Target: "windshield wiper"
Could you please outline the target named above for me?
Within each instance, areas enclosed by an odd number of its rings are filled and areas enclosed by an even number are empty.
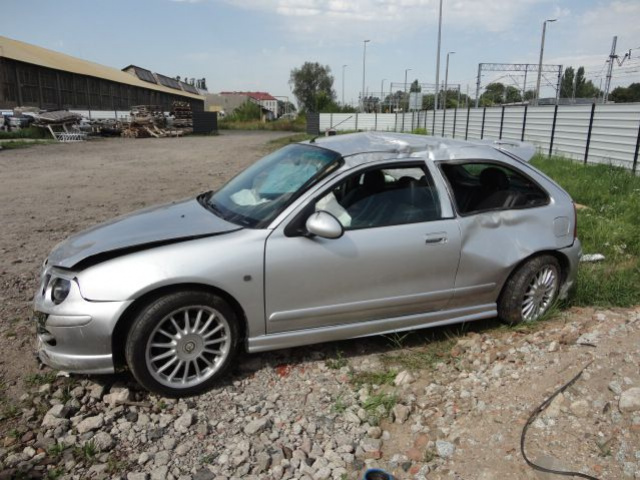
[[[213,195],[214,191],[209,191],[198,196],[197,199],[200,204],[205,208],[224,220],[226,216],[223,212],[218,205],[210,201],[211,196]]]

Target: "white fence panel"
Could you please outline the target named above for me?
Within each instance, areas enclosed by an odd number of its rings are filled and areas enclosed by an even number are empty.
[[[469,117],[468,135],[468,139],[480,139],[482,133],[483,109],[473,109],[469,111],[470,119]]]
[[[502,139],[519,141],[521,140],[523,119],[525,112],[525,107],[509,107],[505,108],[504,121],[502,128]]]
[[[467,118],[469,113],[469,109],[458,109],[457,114],[456,122],[455,131],[453,136],[456,138],[463,139],[465,138],[466,126]]]
[[[586,143],[589,127],[589,123],[591,112],[591,105],[581,105],[577,106],[559,106],[557,114],[555,136],[554,134],[553,154],[561,155],[580,160],[584,159]]]
[[[524,140],[536,146],[539,152],[546,154],[549,149],[554,112],[554,107],[528,107],[527,117]]]
[[[632,167],[640,122],[640,104],[621,104],[617,105],[597,105],[595,110],[588,159],[589,163],[610,163],[628,168]]]
[[[502,108],[487,108],[485,118],[483,138],[486,139],[498,139],[499,137],[501,118],[502,112]]]

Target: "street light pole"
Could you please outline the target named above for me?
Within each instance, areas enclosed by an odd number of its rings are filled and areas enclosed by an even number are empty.
[[[446,109],[446,102],[448,83],[449,58],[451,54],[455,54],[457,52],[452,51],[447,53],[446,61],[445,80],[444,86],[443,103],[443,109]]]
[[[437,49],[436,72],[436,88],[435,97],[434,110],[438,110],[439,83],[440,63],[441,40],[442,20],[442,6],[443,0],[440,0],[439,5],[439,13],[438,36]]]
[[[542,68],[544,47],[545,42],[546,24],[549,23],[554,22],[558,19],[548,19],[543,22],[543,26],[541,44],[539,61],[536,88],[536,105],[540,104],[539,103],[540,93],[540,88]]]
[[[386,79],[382,79],[381,83],[381,87],[380,106],[380,113],[382,113],[382,106],[384,95],[384,83]]]
[[[407,111],[408,109],[409,102],[406,94],[407,94],[407,73],[413,69],[409,68],[407,69],[405,69],[404,84],[404,90],[406,105],[405,109],[403,113]]]
[[[363,42],[364,46],[363,51],[363,66],[362,81],[361,102],[361,109],[364,113],[364,103],[365,87],[365,83],[366,61],[366,51],[367,43],[371,42],[369,40],[364,40]]]
[[[344,65],[342,65],[342,104],[343,108],[345,106],[344,95],[345,74],[345,69],[348,65],[346,64]]]

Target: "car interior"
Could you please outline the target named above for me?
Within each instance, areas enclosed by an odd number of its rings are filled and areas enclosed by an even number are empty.
[[[479,163],[475,162],[458,164],[442,163],[440,167],[452,190],[458,212],[462,215],[485,211],[535,207],[547,204],[549,200],[548,195],[536,184],[524,176],[507,167],[490,163]]]
[[[373,169],[351,177],[331,191],[341,208],[345,210],[350,218],[349,224],[344,226],[349,229],[367,228],[429,221],[439,219],[441,214],[438,196],[434,186],[423,169],[419,167]]]

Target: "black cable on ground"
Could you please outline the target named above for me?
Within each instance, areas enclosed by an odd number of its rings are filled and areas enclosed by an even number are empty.
[[[543,467],[532,462],[527,456],[525,452],[525,444],[526,434],[529,427],[535,420],[539,414],[547,408],[556,396],[563,392],[576,382],[580,377],[586,368],[590,366],[592,360],[579,371],[572,379],[557,390],[538,407],[531,414],[522,431],[520,444],[522,456],[528,465],[536,470],[544,472],[558,475],[578,477],[584,478],[590,480],[599,480],[598,478],[584,473],[569,471],[560,471]]]

